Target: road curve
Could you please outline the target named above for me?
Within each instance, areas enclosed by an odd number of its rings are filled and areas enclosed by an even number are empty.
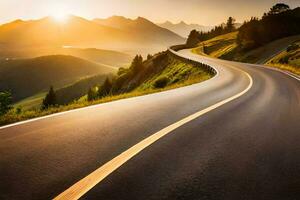
[[[178,128],[148,147],[111,174],[82,197],[84,199],[226,199],[297,199],[300,195],[300,144],[300,82],[282,73],[256,66],[202,57],[193,54],[188,50],[181,50],[180,56],[208,64],[216,68],[219,72],[217,76],[205,82],[186,87],[155,94],[112,102],[27,123],[0,129],[0,199],[48,199],[53,198],[112,159],[149,136],[195,113],[244,91],[251,82],[247,74],[252,77],[253,83],[249,91],[242,96]]]

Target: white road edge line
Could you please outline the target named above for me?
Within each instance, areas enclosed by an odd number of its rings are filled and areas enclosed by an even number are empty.
[[[250,90],[253,84],[253,80],[251,76],[246,72],[237,68],[236,69],[243,72],[249,78],[250,82],[247,88],[241,92],[227,99],[221,101],[209,107],[191,115],[163,129],[157,132],[133,146],[94,171],[88,175],[54,198],[54,200],[77,199],[81,197],[112,173],[124,164],[143,150],[171,132],[189,122],[219,107],[240,97],[246,93]]]
[[[271,70],[275,71],[280,72],[297,80],[300,81],[300,78],[296,75],[290,72],[283,70],[275,68],[271,66],[261,65],[262,66],[258,66],[260,67]],[[253,65],[256,66],[258,65]]]

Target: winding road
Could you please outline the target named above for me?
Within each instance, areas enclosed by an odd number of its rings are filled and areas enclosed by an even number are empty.
[[[265,199],[300,199],[300,81],[286,74],[260,66],[226,61],[195,55],[189,50],[182,50],[174,53],[184,58],[207,64],[215,68],[219,73],[213,78],[201,83],[164,92],[107,103],[10,126],[0,128],[0,199],[101,199],[105,200],[164,199]]]

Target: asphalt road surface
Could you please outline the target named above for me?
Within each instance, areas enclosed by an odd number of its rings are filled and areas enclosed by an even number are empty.
[[[126,150],[160,130],[184,118],[244,91],[251,86],[250,90],[238,98],[229,102],[178,128],[145,149],[112,173],[83,196],[82,199],[120,200],[177,199],[244,199],[300,199],[300,81],[285,74],[258,66],[219,60],[194,55],[188,50],[183,50],[178,53],[184,57],[209,64],[219,71],[217,76],[205,82],[186,87],[159,93],[108,103],[10,127],[0,129],[0,199],[52,199],[86,176]]]

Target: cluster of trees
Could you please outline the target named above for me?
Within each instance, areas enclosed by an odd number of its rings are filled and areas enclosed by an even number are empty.
[[[133,60],[129,68],[120,68],[118,72],[118,76],[111,79],[107,78],[101,86],[95,86],[90,88],[88,92],[88,101],[90,101],[102,98],[106,96],[118,94],[122,92],[122,88],[125,84],[127,82],[132,79],[139,73],[144,69],[144,61],[142,56],[140,55],[136,55]],[[133,85],[128,85],[126,89],[126,90],[130,90],[135,86]],[[153,56],[148,54],[147,59],[147,60],[151,59]]]
[[[203,41],[208,40],[215,37],[220,35],[225,34],[232,32],[236,30],[235,24],[235,20],[233,17],[229,17],[226,24],[222,24],[218,26],[215,26],[211,31],[205,32],[199,32],[195,30],[192,30],[187,40],[187,46],[192,47],[196,46],[199,42]]]
[[[261,19],[253,17],[251,20],[246,22],[240,27],[237,40],[238,45],[243,49],[246,50],[252,49],[258,47],[275,40],[293,35],[300,34],[300,8],[298,8],[291,10],[289,6],[285,4],[280,3],[273,6],[268,13],[265,13]]]

